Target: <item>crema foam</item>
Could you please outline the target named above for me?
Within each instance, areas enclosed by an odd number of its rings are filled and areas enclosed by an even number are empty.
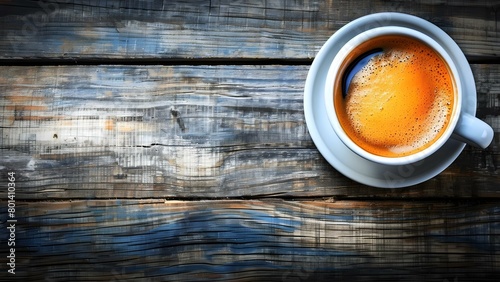
[[[343,95],[339,85],[335,87],[335,109],[341,125],[349,137],[360,147],[373,154],[388,157],[397,157],[410,155],[423,150],[428,147],[441,136],[448,124],[452,115],[456,93],[453,77],[445,61],[434,50],[418,40],[404,36],[383,36],[371,40],[362,44],[351,54],[350,58],[355,58],[370,49],[381,48],[382,52],[372,57],[353,77],[347,90],[347,95]],[[350,63],[346,61],[344,68]]]

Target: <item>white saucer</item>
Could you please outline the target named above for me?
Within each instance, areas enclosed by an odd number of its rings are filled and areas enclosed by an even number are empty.
[[[365,159],[352,152],[337,136],[329,123],[324,104],[323,92],[328,69],[335,55],[346,42],[361,32],[380,26],[401,26],[418,30],[428,35],[442,45],[454,61],[462,77],[468,78],[467,83],[463,81],[462,86],[464,96],[462,110],[472,115],[476,113],[476,89],[472,71],[463,53],[455,42],[443,31],[431,23],[414,16],[398,13],[381,13],[365,16],[351,22],[340,29],[323,45],[311,65],[306,81],[304,93],[304,109],[306,123],[310,134],[318,150],[333,167],[346,176],[360,183],[381,188],[401,188],[421,183],[430,179],[443,171],[455,160],[465,147],[464,143],[451,139],[444,144],[437,152],[425,159],[412,164],[395,166],[383,165]]]

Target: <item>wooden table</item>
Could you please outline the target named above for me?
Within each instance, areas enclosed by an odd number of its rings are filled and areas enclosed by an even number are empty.
[[[1,210],[0,280],[91,281],[128,280],[187,281],[495,281],[500,274],[500,3],[496,1],[234,1],[230,0],[194,1],[67,1],[24,1],[0,0],[0,160]],[[489,123],[497,133],[491,147],[482,151],[468,146],[449,168],[430,180],[416,186],[400,189],[371,188],[346,178],[327,163],[311,140],[303,115],[303,87],[311,63],[321,46],[337,29],[360,16],[383,11],[397,11],[416,15],[435,23],[457,41],[472,66],[478,92],[478,117]],[[9,273],[9,260],[13,249],[15,253],[15,275]]]

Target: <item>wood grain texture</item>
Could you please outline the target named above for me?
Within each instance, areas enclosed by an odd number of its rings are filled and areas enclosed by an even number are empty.
[[[8,172],[15,172],[16,277],[7,274],[5,266],[11,247],[2,239],[11,237],[7,193],[0,195],[0,281],[136,281],[433,281],[438,282],[497,281],[500,276],[500,69],[499,1],[419,1],[205,0],[127,0],[50,0],[46,1],[0,0],[0,187],[7,188]],[[366,14],[393,11],[417,15],[436,24],[455,39],[472,64],[478,91],[478,117],[493,126],[496,138],[486,151],[468,147],[447,170],[423,184],[403,189],[382,189],[363,186],[341,175],[324,160],[309,136],[303,113],[303,89],[310,62],[327,39],[343,25]]]
[[[495,203],[486,201],[462,201],[456,202],[416,201],[348,201],[336,202],[314,201],[202,201],[124,200],[84,201],[54,202],[19,202],[17,207],[16,244],[16,278],[26,281],[120,281],[143,278],[147,281],[436,281],[494,281],[500,273],[500,209]],[[5,202],[1,202],[0,236],[7,237]],[[0,252],[7,253],[6,244],[0,244]]]
[[[310,139],[303,113],[303,86],[309,66],[73,66],[5,67],[0,70],[0,118],[1,172],[15,171],[22,187],[17,196],[23,199],[157,198],[320,197],[499,197],[500,131],[500,65],[473,65],[478,88],[478,117],[491,124],[496,133],[495,142],[485,151],[467,148],[451,167],[433,179],[411,188],[388,190],[366,187],[347,179],[326,163]]]
[[[22,1],[6,0],[0,2],[0,59],[64,59],[77,64],[79,60],[126,59],[148,59],[155,60],[212,58],[233,59],[273,58],[302,60],[313,58],[321,46],[334,32],[347,23],[357,18],[371,13],[393,11],[413,14],[433,22],[453,37],[471,60],[498,59],[500,52],[500,40],[498,25],[500,4],[496,1],[441,1],[308,1],[234,1],[230,0],[166,1],[122,1],[116,0],[94,1]]]

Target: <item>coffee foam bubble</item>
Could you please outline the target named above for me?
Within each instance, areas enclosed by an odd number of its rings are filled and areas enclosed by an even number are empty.
[[[345,118],[339,117],[344,128],[357,144],[366,150],[378,155],[391,156],[400,156],[410,154],[428,146],[442,134],[442,130],[447,124],[451,115],[453,105],[454,91],[448,68],[441,58],[429,48],[421,44],[414,44],[413,40],[394,39],[388,42],[383,53],[375,56],[353,77],[347,94],[347,98],[342,100],[345,111]]]

